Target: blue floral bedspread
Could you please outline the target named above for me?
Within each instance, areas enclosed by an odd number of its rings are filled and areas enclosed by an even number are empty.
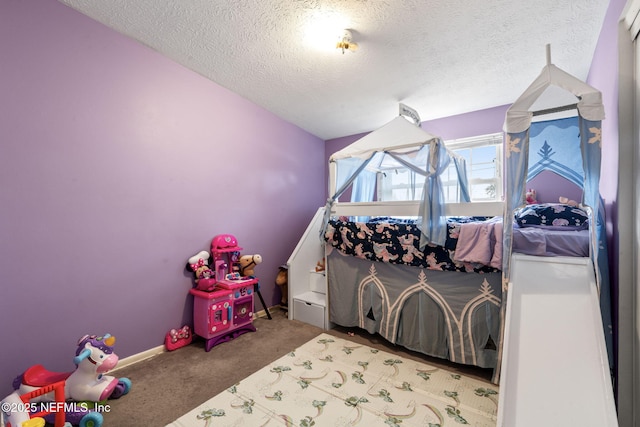
[[[353,222],[336,219],[330,219],[324,238],[328,244],[345,254],[374,261],[387,262],[394,264],[402,264],[434,270],[484,273],[485,272],[496,272],[500,270],[481,264],[454,261],[454,256],[460,230],[460,224],[467,222],[484,221],[487,217],[460,217],[447,219],[447,238],[444,247],[429,243],[422,252],[419,248],[420,232],[414,220],[398,220],[386,217],[373,219],[368,222]]]

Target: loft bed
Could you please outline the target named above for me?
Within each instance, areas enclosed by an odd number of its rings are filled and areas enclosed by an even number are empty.
[[[419,238],[415,224],[395,224],[391,221],[358,223],[337,220],[331,222],[327,229],[326,272],[329,300],[329,317],[331,322],[348,327],[360,327],[371,333],[377,333],[392,343],[429,355],[450,360],[454,362],[492,368],[496,367],[501,297],[501,272],[497,268],[477,262],[462,262],[453,256],[461,222],[447,221],[447,243],[443,246],[431,244],[420,250],[416,242]],[[372,235],[370,250],[366,248],[365,239],[349,238],[366,229],[383,233]],[[358,254],[351,249],[359,245],[365,249]],[[375,250],[376,245],[385,247],[382,252]]]
[[[500,259],[494,259],[494,266],[456,259],[454,254],[461,226],[481,223],[486,218],[502,216],[503,203],[469,203],[464,160],[447,150],[441,139],[430,134],[400,116],[384,126],[332,155],[330,159],[330,196],[324,209],[324,218],[320,236],[326,244],[326,269],[329,321],[347,327],[359,327],[380,335],[391,342],[419,352],[460,363],[489,368],[496,368],[500,334],[501,282]],[[421,190],[422,199],[413,201],[380,202],[373,200],[375,175],[391,169],[408,169],[425,177]],[[458,170],[460,202],[445,204],[441,188],[440,175],[450,163]],[[340,196],[351,187],[351,202],[338,201]],[[499,224],[486,225],[500,236]],[[398,217],[415,217],[413,221],[397,220]],[[494,238],[493,243],[501,242],[501,238]]]
[[[329,322],[348,327],[359,327],[409,349],[456,362],[494,369],[494,383],[499,380],[504,323],[505,299],[503,293],[504,268],[509,268],[511,252],[516,252],[543,257],[589,257],[593,252],[594,235],[603,223],[601,209],[595,211],[584,199],[585,209],[560,203],[525,205],[525,180],[514,188],[513,177],[507,175],[507,206],[501,203],[443,203],[439,193],[438,173],[445,167],[442,161],[460,161],[445,148],[440,139],[399,117],[330,157],[330,197],[325,207],[321,237],[326,244],[326,272],[328,291]],[[379,165],[396,160],[396,167],[410,167],[416,165],[401,163],[408,158],[420,159],[420,151],[425,154],[419,167],[428,175],[424,185],[424,198],[418,201],[388,202],[373,201],[373,189],[367,174],[379,173]],[[582,187],[584,173],[576,172],[555,160],[556,148],[536,149],[538,137],[550,139],[548,133],[555,126],[542,123],[531,126],[531,146],[540,153],[541,159],[531,165],[531,179],[544,170],[550,170]],[[466,200],[464,167],[458,166],[461,198]],[[350,202],[337,201],[350,185],[353,185]],[[393,217],[418,217],[410,223],[399,221]],[[513,219],[504,224],[505,233],[502,239],[503,217]],[[470,249],[481,248],[480,257]]]

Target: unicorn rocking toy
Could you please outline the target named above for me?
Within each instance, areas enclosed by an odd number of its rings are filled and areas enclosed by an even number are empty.
[[[115,399],[120,397],[128,392],[130,387],[130,382],[127,378],[119,379],[112,376],[103,375],[107,372],[115,368],[119,360],[112,347],[115,342],[115,337],[107,334],[103,337],[87,336],[82,337],[79,341],[74,362],[77,366],[76,370],[67,379],[66,383],[69,396],[72,400],[80,400],[101,401],[108,398]]]
[[[61,380],[65,380],[65,396],[66,400],[99,402],[108,399],[116,399],[126,394],[130,390],[131,382],[128,378],[116,378],[105,374],[116,367],[119,359],[112,349],[115,342],[115,337],[108,334],[102,336],[86,335],[79,339],[76,354],[73,360],[76,365],[76,371],[65,373],[50,372],[41,365],[35,365],[26,370],[23,374],[14,380],[13,387],[21,394],[28,393],[35,389]],[[40,398],[44,401],[53,399],[50,395],[46,394]]]
[[[103,336],[85,335],[79,339],[73,361],[76,366],[75,371],[62,373],[48,371],[41,365],[33,365],[13,381],[14,392],[3,399],[0,414],[0,426],[44,426],[45,422],[54,423],[55,427],[71,425],[102,427],[103,415],[95,409],[106,399],[116,399],[128,393],[131,387],[131,381],[127,378],[116,378],[105,374],[116,367],[119,359],[112,349],[116,339],[108,333]]]

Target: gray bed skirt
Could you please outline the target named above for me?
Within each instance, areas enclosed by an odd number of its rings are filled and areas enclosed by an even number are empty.
[[[326,268],[328,284],[330,322],[347,327],[360,327],[371,333],[377,333],[392,343],[432,356],[443,358],[459,363],[495,369],[499,342],[501,285],[501,273],[474,273],[437,271],[408,266],[365,260],[343,254],[336,250],[328,250]]]

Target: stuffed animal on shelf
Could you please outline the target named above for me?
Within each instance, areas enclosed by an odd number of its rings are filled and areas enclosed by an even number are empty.
[[[244,255],[240,257],[238,262],[239,264],[239,271],[240,275],[244,277],[249,276],[254,276],[254,270],[256,266],[262,262],[262,257],[258,253],[253,255]]]
[[[281,299],[280,306],[284,308],[288,307],[288,269],[287,265],[281,265],[275,280],[275,284],[280,287],[281,291]]]
[[[561,204],[565,204],[573,207],[577,207],[580,205],[575,200],[571,200],[566,197],[559,196],[559,201]]]
[[[526,203],[529,204],[536,204],[538,203],[536,199],[537,195],[536,194],[536,190],[534,189],[528,189],[526,192]]]
[[[187,265],[187,269],[193,271],[195,275],[196,288],[205,291],[212,291],[216,284],[215,273],[210,267],[209,261],[210,257],[209,252],[203,250],[188,259]]]

